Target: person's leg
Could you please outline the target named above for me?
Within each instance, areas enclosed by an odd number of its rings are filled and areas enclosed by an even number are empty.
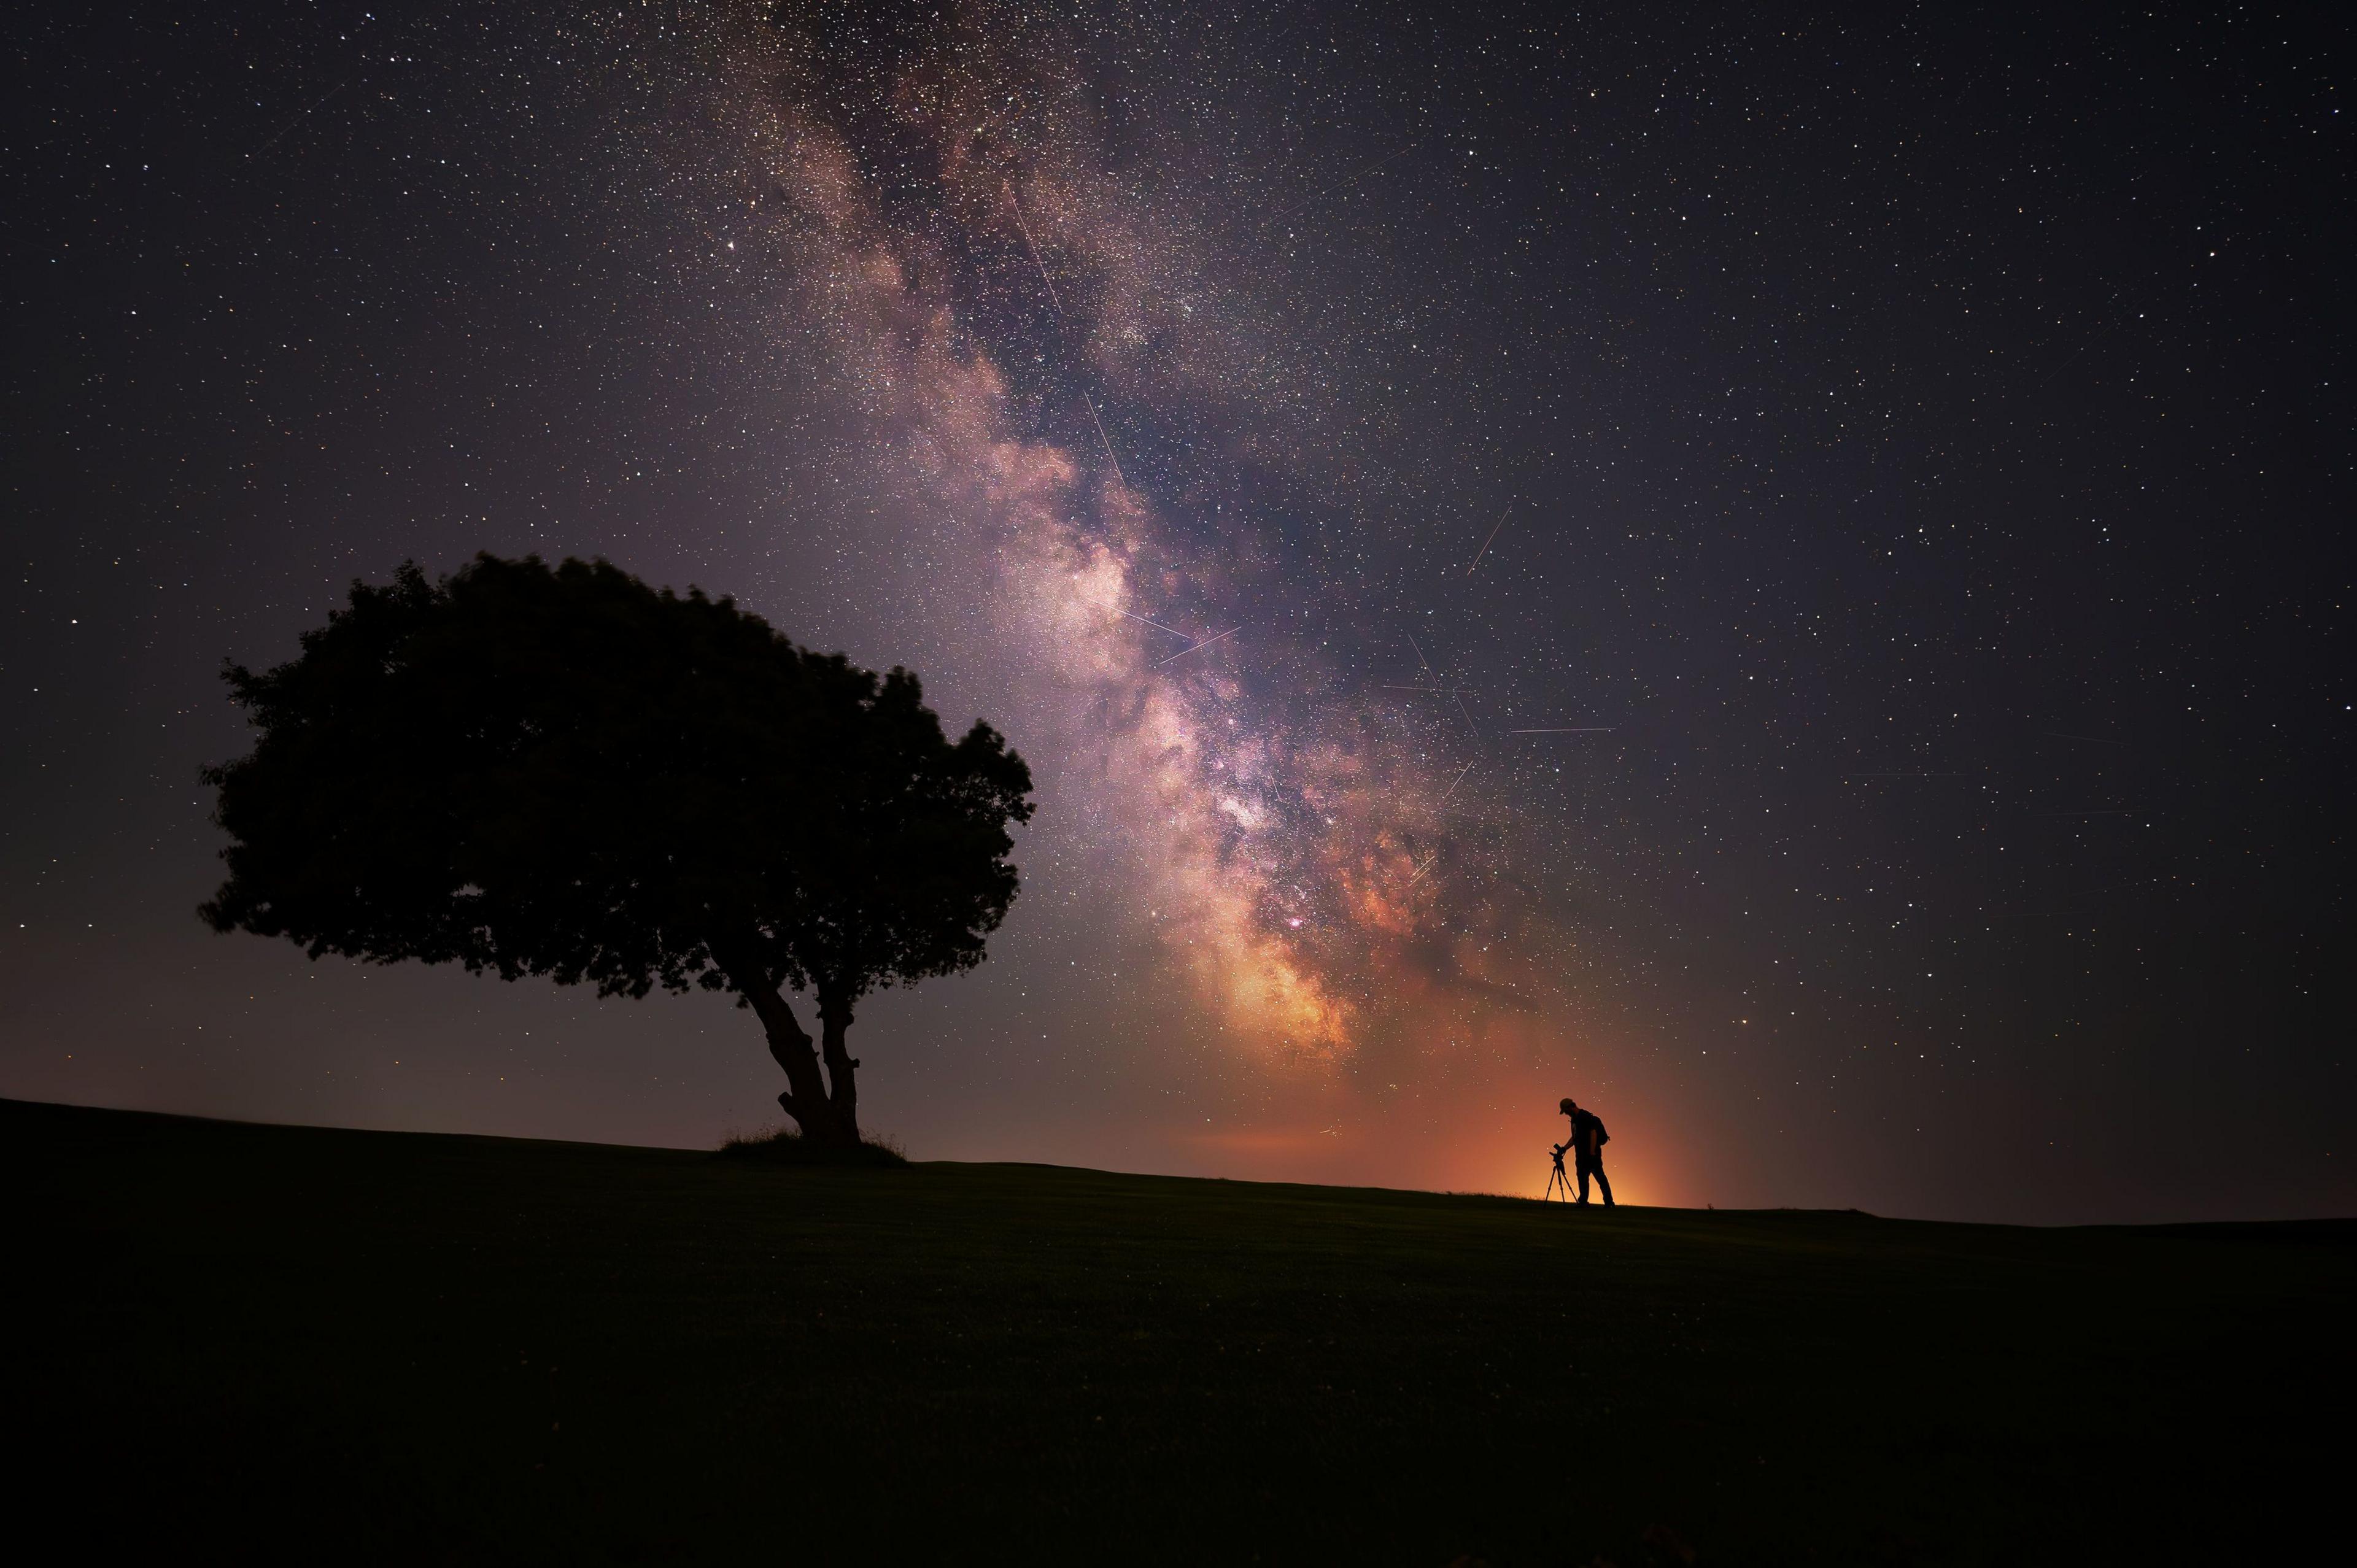
[[[1583,1163],[1577,1165],[1577,1173],[1578,1187],[1578,1202],[1584,1206],[1589,1201],[1588,1191],[1588,1169]]]
[[[1600,1158],[1593,1164],[1593,1174],[1601,1192],[1605,1207],[1612,1207],[1614,1202],[1609,1184],[1601,1165]],[[1585,1173],[1583,1173],[1583,1186],[1585,1182]]]

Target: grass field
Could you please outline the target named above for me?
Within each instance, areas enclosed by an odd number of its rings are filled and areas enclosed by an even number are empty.
[[[12,1202],[9,1424],[38,1451],[13,1471],[16,1520],[62,1527],[81,1557],[161,1546],[176,1561],[301,1555],[314,1560],[1450,1563],[2313,1561],[2311,1542],[2344,1494],[2357,1224],[2047,1230],[1905,1222],[1842,1212],[1564,1211],[1523,1200],[1144,1177],[1053,1167],[923,1164],[903,1170],[775,1169],[691,1152],[221,1123],[0,1101]]]

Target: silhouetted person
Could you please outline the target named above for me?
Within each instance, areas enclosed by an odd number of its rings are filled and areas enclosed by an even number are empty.
[[[1605,1207],[1614,1207],[1611,1188],[1601,1164],[1601,1148],[1609,1137],[1600,1119],[1567,1097],[1560,1101],[1559,1110],[1571,1120],[1571,1135],[1566,1146],[1574,1151],[1579,1196],[1577,1201],[1585,1206],[1588,1201],[1588,1187],[1591,1175],[1601,1191]]]

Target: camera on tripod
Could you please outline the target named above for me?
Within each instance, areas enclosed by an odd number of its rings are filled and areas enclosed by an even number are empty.
[[[1572,1185],[1565,1169],[1564,1157],[1573,1145],[1567,1142],[1562,1144],[1549,1146],[1553,1167],[1543,1201],[1551,1200],[1559,1196],[1566,1203],[1574,1202]]]

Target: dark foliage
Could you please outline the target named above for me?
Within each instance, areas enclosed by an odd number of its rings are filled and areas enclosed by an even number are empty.
[[[308,950],[388,963],[408,959],[596,985],[601,994],[646,995],[653,987],[731,989],[758,1014],[790,1085],[779,1101],[815,1141],[857,1143],[855,1061],[843,1047],[856,1002],[870,991],[976,965],[1018,888],[1007,827],[1030,816],[1028,769],[987,724],[949,742],[909,671],[877,675],[797,646],[727,600],[655,590],[606,564],[482,557],[437,584],[406,564],[388,586],[353,585],[349,607],[304,637],[302,657],[260,674],[232,665],[225,677],[261,733],[251,756],[208,771],[231,876],[201,913],[216,929],[287,937]],[[826,1070],[782,993],[788,985],[815,999]]]

